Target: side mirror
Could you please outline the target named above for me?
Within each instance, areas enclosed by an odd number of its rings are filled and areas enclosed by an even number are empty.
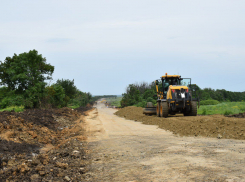
[[[156,79],[155,84],[158,85],[158,80],[157,81]]]

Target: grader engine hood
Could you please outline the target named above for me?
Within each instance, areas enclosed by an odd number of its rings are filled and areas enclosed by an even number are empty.
[[[181,99],[186,98],[189,91],[187,86],[174,86],[170,85],[167,93],[167,99]]]

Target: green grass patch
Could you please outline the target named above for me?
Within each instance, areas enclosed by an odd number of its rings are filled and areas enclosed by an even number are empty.
[[[216,105],[201,105],[199,109],[198,110],[198,115],[209,115],[218,114],[225,115],[236,114],[245,112],[245,102],[224,102]]]
[[[23,112],[24,110],[24,106],[11,106],[0,110],[0,112],[7,111],[12,111],[19,112]]]
[[[74,109],[81,107],[78,105],[68,105],[69,108]]]

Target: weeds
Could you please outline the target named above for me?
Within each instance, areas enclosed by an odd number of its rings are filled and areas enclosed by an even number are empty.
[[[202,114],[203,115],[207,115],[207,111],[206,108],[204,108]]]
[[[5,111],[9,111],[22,112],[24,111],[24,106],[11,106],[4,109],[1,109],[0,112]]]
[[[230,110],[226,110],[224,113],[225,116],[233,114],[234,113]]]
[[[201,105],[199,109],[198,110],[198,114],[201,115],[209,115],[218,114],[225,115],[236,114],[245,112],[245,102],[225,102],[215,105]]]

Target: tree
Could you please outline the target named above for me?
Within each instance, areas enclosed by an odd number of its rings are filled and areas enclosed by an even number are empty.
[[[58,84],[53,84],[53,85],[46,87],[47,96],[46,100],[49,100],[45,102],[47,102],[51,104],[53,108],[54,107],[63,107],[67,105],[66,101],[65,100],[65,92],[62,86]]]
[[[66,96],[67,96],[71,99],[75,98],[77,91],[77,89],[75,85],[74,84],[74,78],[72,81],[68,79],[64,80],[66,79],[58,79],[56,83],[57,84],[62,86],[65,92]]]
[[[123,97],[121,101],[121,106],[123,107],[132,105],[137,104],[140,100],[140,92],[137,88],[137,85],[131,84],[127,87],[126,91],[127,92],[123,94]]]
[[[11,90],[15,91],[16,94],[20,94],[24,96],[28,101],[26,107],[36,107],[40,102],[40,98],[44,92],[46,83],[45,84],[45,80],[50,80],[54,70],[54,66],[46,63],[46,58],[43,58],[41,54],[39,54],[36,50],[32,50],[27,53],[26,52],[18,55],[16,53],[12,58],[7,56],[4,62],[0,61],[0,85],[6,86]]]
[[[2,85],[6,85],[12,90],[16,90],[20,92],[23,92],[31,87],[35,87],[36,85],[40,83],[44,83],[45,80],[47,80],[51,79],[52,74],[54,70],[54,66],[51,65],[46,63],[46,59],[42,57],[42,54],[38,55],[38,53],[36,50],[32,50],[27,53],[26,52],[18,55],[14,54],[12,58],[7,56],[4,62],[0,61],[0,77],[1,81],[0,84]]]

